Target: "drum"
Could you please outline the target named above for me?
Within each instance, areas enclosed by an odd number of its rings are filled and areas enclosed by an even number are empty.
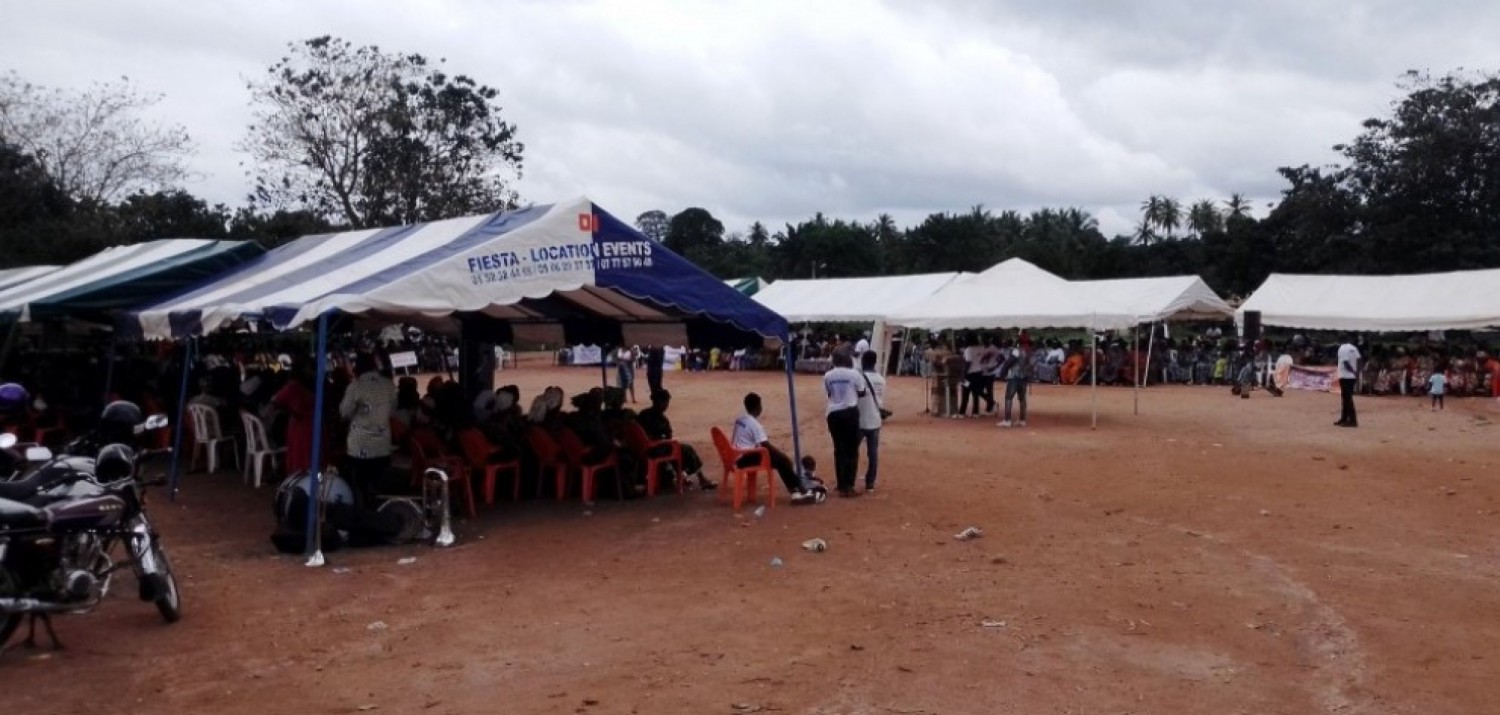
[[[285,521],[290,515],[294,495],[300,493],[302,499],[307,499],[311,477],[306,471],[288,476],[278,487],[273,506],[274,513],[278,521]],[[324,503],[354,505],[354,493],[348,482],[335,473],[324,474],[320,487]]]

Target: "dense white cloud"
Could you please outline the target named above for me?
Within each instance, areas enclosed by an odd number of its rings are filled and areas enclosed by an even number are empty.
[[[757,219],[776,225],[820,212],[863,220],[885,211],[910,224],[931,211],[1069,205],[1092,210],[1107,231],[1127,231],[1146,194],[1223,198],[1235,191],[1269,201],[1281,189],[1276,166],[1330,161],[1330,145],[1353,138],[1363,117],[1381,114],[1397,92],[1391,82],[1406,68],[1494,68],[1500,65],[1500,10],[1481,2],[1449,2],[1439,7],[1382,0],[1342,3],[1141,0],[1126,3],[986,1],[670,2],[663,0],[528,2],[453,0],[409,2],[226,0],[219,2],[48,2],[11,8],[0,31],[7,67],[34,81],[71,87],[124,74],[165,95],[161,115],[185,125],[198,141],[201,178],[188,189],[216,201],[238,204],[249,188],[235,146],[251,112],[244,83],[282,56],[287,42],[324,34],[447,59],[449,67],[500,89],[507,116],[518,124],[528,152],[521,194],[540,202],[586,193],[627,219],[646,209],[708,208],[736,230]]]

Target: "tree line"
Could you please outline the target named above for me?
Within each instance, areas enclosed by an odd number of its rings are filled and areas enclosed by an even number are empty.
[[[1271,272],[1397,274],[1500,267],[1500,79],[1491,74],[1457,72],[1439,77],[1411,71],[1398,83],[1403,92],[1388,117],[1368,119],[1353,142],[1334,146],[1342,161],[1333,165],[1284,167],[1277,170],[1286,183],[1280,198],[1264,216],[1255,216],[1243,195],[1182,201],[1172,196],[1152,195],[1142,202],[1140,222],[1131,234],[1105,237],[1088,211],[1076,207],[1046,208],[1025,213],[976,206],[966,211],[932,213],[916,226],[898,227],[887,214],[865,221],[817,216],[773,231],[757,221],[743,231],[730,232],[704,208],[690,208],[674,215],[652,210],[637,217],[638,228],[722,277],[813,278],[982,270],[1005,258],[1020,257],[1071,280],[1197,274],[1224,295],[1247,297]]]
[[[254,239],[270,247],[310,233],[417,222],[513,208],[525,149],[516,126],[504,120],[498,91],[423,57],[321,37],[289,44],[287,53],[246,86],[256,112],[238,147],[248,158],[246,176],[253,188],[242,206],[212,205],[182,189],[194,145],[184,128],[141,118],[161,98],[141,93],[125,79],[74,92],[32,85],[13,73],[0,74],[0,267],[73,261],[109,246],[167,237]],[[1460,71],[1441,76],[1412,72],[1404,76],[1388,116],[1368,119],[1350,142],[1336,145],[1337,164],[1280,168],[1285,184],[1279,199],[1258,217],[1242,195],[1182,198],[1154,193],[1141,202],[1139,224],[1128,234],[1106,237],[1089,211],[1075,206],[1022,211],[982,206],[931,214],[915,225],[899,227],[889,214],[861,220],[821,214],[775,228],[759,222],[731,232],[705,208],[645,212],[635,219],[639,230],[721,277],[809,278],[981,270],[1009,257],[1020,257],[1070,279],[1199,274],[1223,294],[1245,296],[1271,273],[1406,273],[1498,267],[1500,257],[1500,77]]]

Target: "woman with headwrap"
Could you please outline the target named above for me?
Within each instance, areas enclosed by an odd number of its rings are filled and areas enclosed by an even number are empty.
[[[565,427],[573,432],[586,447],[581,461],[586,465],[600,464],[614,455],[619,465],[620,485],[625,485],[630,476],[636,474],[634,461],[627,450],[620,449],[603,421],[603,389],[595,388],[587,392],[576,395],[571,400],[574,410],[565,417]],[[634,490],[627,487],[621,497],[633,495]]]
[[[550,386],[534,399],[527,417],[527,422],[541,427],[554,436],[562,426],[561,411],[564,394],[560,387]]]
[[[524,438],[524,421],[515,400],[520,391],[514,386],[506,386],[498,389],[494,394],[494,410],[489,419],[480,425],[489,441],[511,460],[521,453],[521,445]]]

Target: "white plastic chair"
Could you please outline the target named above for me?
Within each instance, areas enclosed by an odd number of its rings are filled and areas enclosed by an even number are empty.
[[[208,405],[200,404],[189,404],[188,409],[193,420],[194,438],[193,454],[189,466],[189,471],[196,466],[200,455],[206,450],[206,466],[209,473],[217,472],[219,447],[225,444],[229,445],[236,462],[236,468],[240,468],[240,458],[237,448],[236,440],[223,434],[216,409]]]
[[[262,482],[264,465],[270,461],[273,477],[282,457],[286,452],[286,447],[275,448],[271,445],[263,421],[251,413],[242,411],[241,415],[246,437],[246,458],[243,467],[244,480],[248,482],[253,467],[255,488],[259,488]]]

